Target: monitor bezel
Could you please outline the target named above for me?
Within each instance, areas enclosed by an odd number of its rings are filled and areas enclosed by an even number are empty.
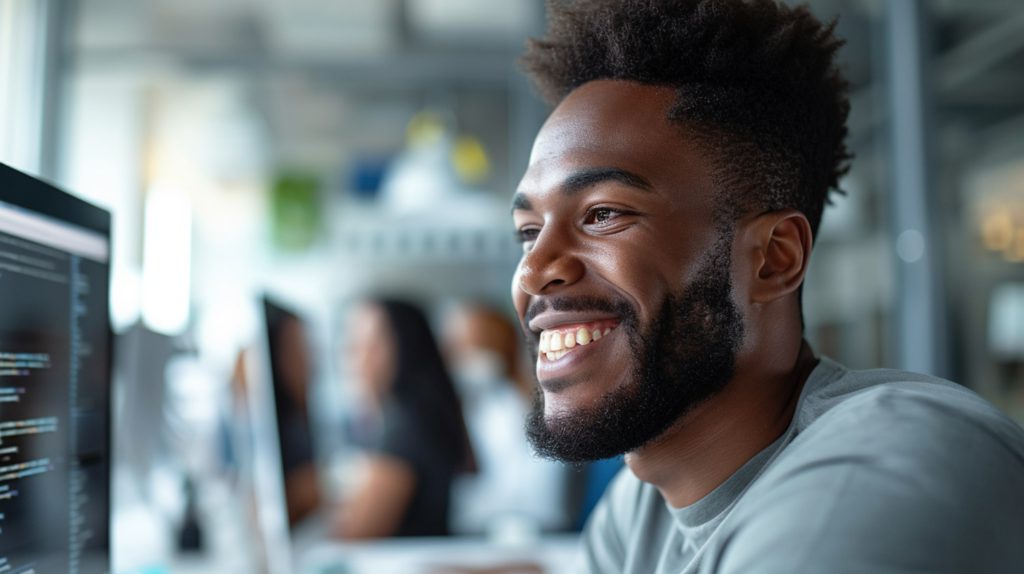
[[[109,212],[95,205],[75,196],[44,180],[28,175],[0,162],[0,201],[65,222],[99,232],[109,237],[111,229],[111,216]]]

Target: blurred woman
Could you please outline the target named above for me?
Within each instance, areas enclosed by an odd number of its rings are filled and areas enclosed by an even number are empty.
[[[451,485],[458,472],[472,469],[473,459],[459,401],[425,316],[419,309],[407,303],[393,300],[378,300],[365,303],[353,313],[350,335],[349,359],[378,429],[368,449],[369,455],[364,475],[352,495],[343,500],[334,525],[335,535],[346,538],[360,538],[394,536],[435,536],[448,534],[448,517]]]

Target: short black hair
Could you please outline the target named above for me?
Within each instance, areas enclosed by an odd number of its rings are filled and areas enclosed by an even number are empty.
[[[805,5],[790,7],[773,0],[548,0],[548,30],[545,38],[529,40],[521,63],[547,101],[554,105],[576,88],[595,79],[616,79],[674,88],[679,95],[668,117],[697,136],[713,164],[726,193],[719,203],[730,223],[747,212],[794,208],[804,213],[816,234],[831,189],[840,193],[837,182],[849,169],[846,120],[849,111],[848,86],[834,59],[843,42],[834,34],[836,23],[822,24]]]

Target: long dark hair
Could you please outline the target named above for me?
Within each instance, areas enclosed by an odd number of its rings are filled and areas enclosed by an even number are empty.
[[[395,345],[395,364],[394,379],[391,389],[392,399],[403,415],[414,419],[417,430],[422,433],[424,439],[440,445],[451,445],[452,459],[458,470],[472,472],[476,470],[475,459],[471,448],[460,401],[425,315],[418,307],[410,303],[394,299],[379,299],[374,301],[385,313],[393,334]]]

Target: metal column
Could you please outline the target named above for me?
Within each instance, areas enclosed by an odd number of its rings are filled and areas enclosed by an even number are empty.
[[[60,147],[59,143],[65,117],[65,107],[67,103],[67,79],[70,69],[68,63],[73,42],[74,23],[72,9],[73,0],[46,0],[44,18],[45,41],[43,56],[43,71],[42,104],[39,161],[39,174],[48,179],[60,182],[59,163]]]
[[[885,4],[888,74],[886,89],[890,113],[889,158],[890,187],[888,195],[895,253],[896,280],[893,316],[896,367],[948,377],[948,347],[945,325],[945,307],[946,295],[941,270],[943,245],[934,214],[937,202],[930,134],[933,91],[931,87],[927,2],[923,0],[889,0]]]

